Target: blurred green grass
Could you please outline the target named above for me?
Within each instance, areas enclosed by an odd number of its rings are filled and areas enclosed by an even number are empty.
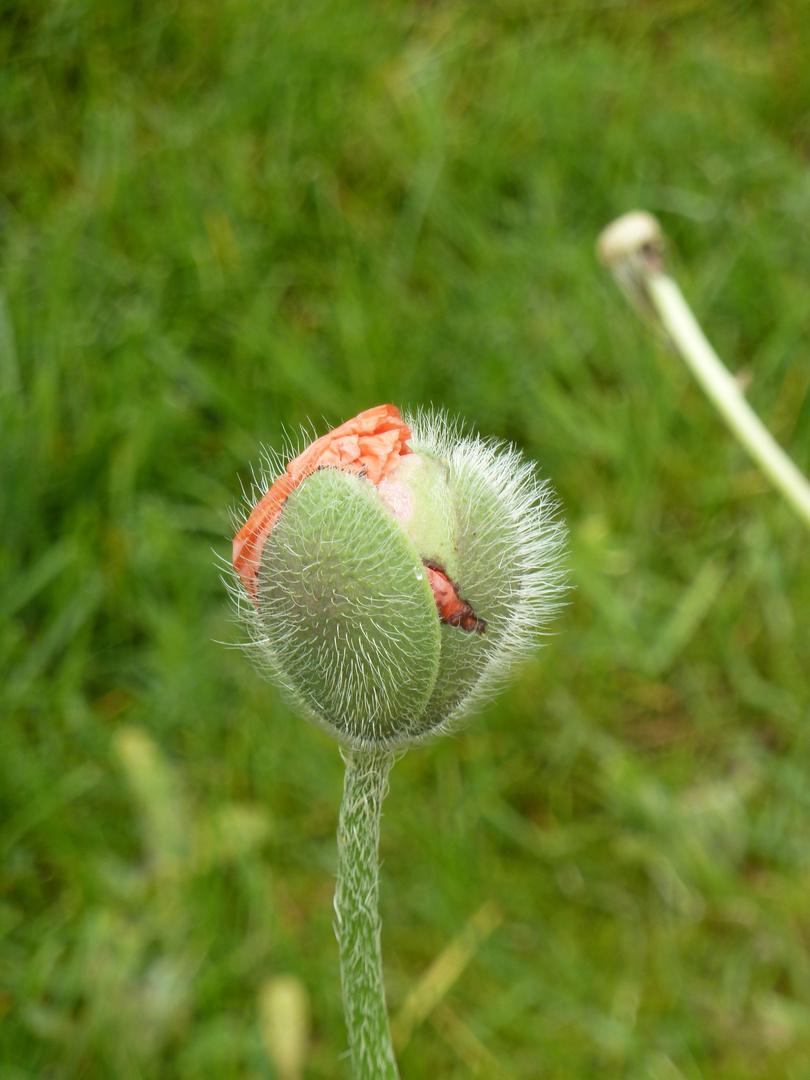
[[[529,4],[202,2],[151,7],[128,1],[8,2],[0,8],[0,657],[0,832],[4,882],[0,912],[0,1059],[4,1078],[274,1078],[258,1001],[269,979],[292,973],[306,986],[313,1021],[306,1076],[348,1076],[331,911],[341,764],[335,744],[298,722],[228,643],[238,641],[211,552],[228,557],[228,514],[260,446],[311,420],[320,430],[380,401],[444,406],[482,431],[516,441],[556,483],[571,531],[571,603],[518,683],[459,737],[409,754],[394,769],[382,836],[383,947],[392,1009],[481,906],[494,902],[503,919],[401,1054],[402,1078],[507,1077],[753,1080],[810,1076],[810,783],[807,535],[734,444],[674,356],[648,338],[592,255],[596,233],[616,215],[637,205],[658,213],[672,241],[676,274],[722,356],[753,375],[749,398],[802,468],[810,469],[809,250],[810,12],[807,2]]]

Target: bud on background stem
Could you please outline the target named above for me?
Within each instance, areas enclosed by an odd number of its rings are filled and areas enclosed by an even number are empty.
[[[311,444],[264,490],[234,542],[234,565],[240,584],[234,589],[250,630],[253,654],[299,712],[354,748],[397,749],[450,729],[493,692],[536,643],[543,624],[559,603],[562,588],[560,562],[564,532],[551,491],[516,450],[495,441],[466,436],[443,416],[424,412],[404,421],[391,405],[370,409]]]
[[[664,235],[656,218],[643,210],[623,215],[602,231],[597,242],[597,256],[610,270],[632,304],[647,322],[672,341],[703,390],[736,438],[806,524],[810,527],[810,482],[783,450],[748,403],[741,384],[726,368],[704,334],[676,283],[663,270]]]

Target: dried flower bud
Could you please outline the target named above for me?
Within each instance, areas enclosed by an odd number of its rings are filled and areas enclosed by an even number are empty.
[[[492,441],[466,437],[439,415],[425,414],[406,422],[392,405],[370,409],[314,442],[268,487],[234,540],[234,568],[240,583],[233,590],[250,627],[254,654],[298,711],[351,746],[395,748],[423,740],[449,728],[490,695],[533,646],[561,596],[560,560],[564,533],[551,492],[515,450]]]
[[[609,268],[617,283],[637,312],[651,328],[660,334],[664,332],[659,315],[648,293],[648,276],[662,272],[665,243],[660,224],[653,215],[645,211],[633,211],[621,216],[604,229],[597,239],[596,252],[598,259]]]

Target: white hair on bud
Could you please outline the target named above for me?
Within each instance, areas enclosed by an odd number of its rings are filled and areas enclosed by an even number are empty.
[[[487,620],[486,647],[477,678],[430,734],[452,732],[474,711],[493,697],[541,642],[548,621],[561,607],[566,589],[563,562],[566,528],[559,515],[559,503],[549,484],[540,477],[536,464],[525,458],[515,447],[496,439],[466,434],[459,422],[435,410],[421,410],[406,419],[414,433],[410,444],[414,450],[447,460],[451,486],[456,490],[460,538],[475,536],[468,546],[466,573],[473,575],[456,583],[462,596],[472,601],[477,613]],[[501,521],[487,535],[476,515],[484,505],[496,509]],[[480,593],[486,594],[490,605],[500,613],[494,617],[491,610],[477,608],[475,601]]]

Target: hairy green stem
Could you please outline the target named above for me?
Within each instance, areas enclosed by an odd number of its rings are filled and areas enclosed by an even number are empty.
[[[338,876],[334,901],[344,1007],[355,1080],[397,1080],[398,1072],[393,1051],[385,1000],[380,942],[380,920],[378,908],[378,851],[381,805],[386,794],[388,775],[395,755],[371,751],[344,750],[346,770],[338,830]]]

